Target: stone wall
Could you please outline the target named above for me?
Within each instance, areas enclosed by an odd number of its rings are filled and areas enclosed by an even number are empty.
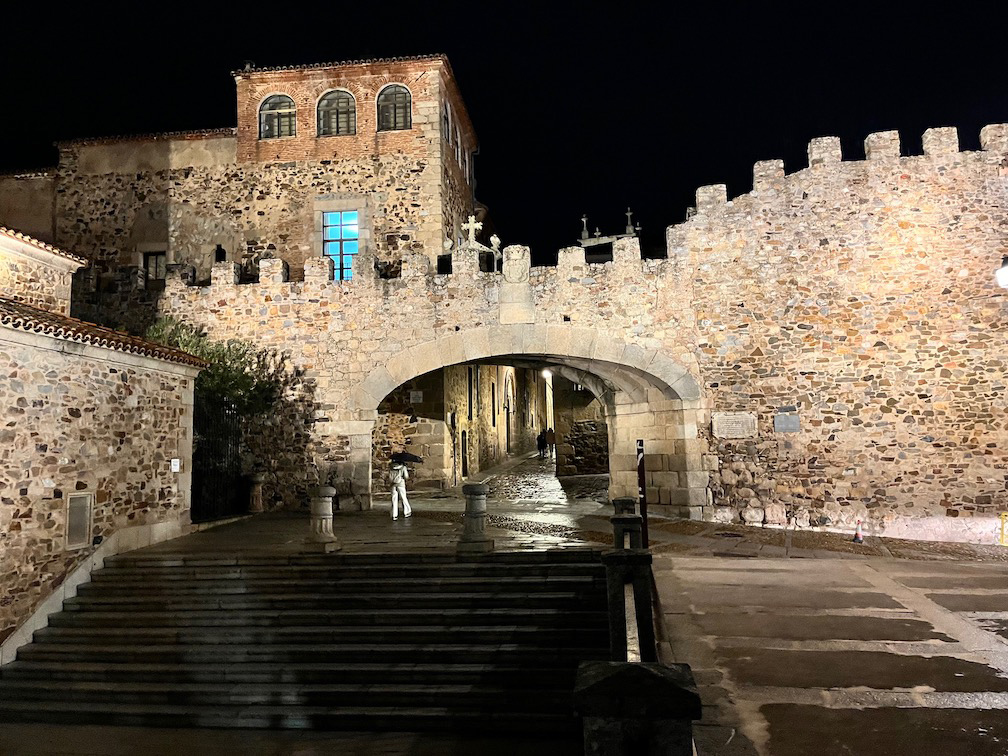
[[[59,339],[0,326],[0,367],[6,379],[0,383],[0,405],[9,421],[0,431],[0,640],[6,638],[109,534],[128,526],[166,523],[179,532],[188,527],[193,388],[196,369]],[[67,498],[82,493],[93,494],[93,518],[85,547],[67,549]],[[171,472],[172,457],[186,461],[181,473]]]
[[[208,287],[184,287],[172,281],[160,304],[164,311],[202,325],[214,336],[240,336],[287,353],[316,380],[327,417],[312,429],[318,443],[348,446],[351,458],[340,468],[362,498],[370,486],[370,437],[374,408],[393,388],[426,371],[503,354],[541,356],[598,378],[604,387],[613,495],[636,490],[632,442],[643,437],[648,443],[649,498],[695,516],[851,526],[866,517],[870,531],[930,536],[980,532],[964,520],[1005,507],[1005,295],[992,278],[1008,243],[1006,226],[1008,127],[985,128],[980,152],[958,152],[955,131],[940,129],[925,134],[925,155],[901,157],[895,134],[870,135],[864,161],[841,162],[836,140],[817,140],[809,146],[810,166],[787,176],[778,160],[756,165],[753,191],[728,202],[724,186],[700,188],[694,215],[668,232],[668,259],[642,260],[635,240],[619,241],[611,262],[586,265],[582,248],[560,250],[556,267],[530,268],[528,248],[507,247],[502,273],[480,273],[478,245],[455,250],[452,275],[432,275],[429,250],[412,247],[402,253],[402,277],[386,281],[364,271],[349,284],[328,281],[324,261],[308,258],[303,282],[286,282],[277,260],[264,260],[259,284],[237,285],[227,275]],[[725,412],[749,419],[727,428]],[[481,401],[488,400],[489,381],[480,379]],[[993,538],[989,518],[978,537]]]
[[[698,324],[698,356],[713,408],[753,413],[759,426],[752,439],[715,438],[722,469],[712,482],[716,502],[748,509],[746,519],[851,525],[864,518],[879,528],[907,518],[962,517],[992,513],[1006,507],[1006,411],[1004,354],[1008,354],[1004,292],[996,287],[992,273],[1008,242],[1005,126],[984,129],[982,152],[960,153],[955,129],[932,129],[925,133],[923,156],[901,157],[897,133],[872,134],[866,141],[866,161],[842,162],[837,138],[816,139],[809,145],[809,169],[785,176],[780,160],[756,164],[753,192],[726,203],[723,186],[698,190],[696,217],[668,233],[670,255],[695,272],[691,284]],[[949,523],[919,521],[920,532],[943,535]]]
[[[556,463],[557,475],[603,474],[608,472],[608,428],[601,403],[588,389],[575,390],[575,383],[560,376],[554,376],[553,380],[556,445]]]
[[[33,239],[29,240],[4,228],[0,228],[0,296],[16,300],[50,312],[69,315],[71,300],[71,287],[74,271],[81,267],[84,261],[74,261],[58,253],[46,250],[46,244],[40,244]]]

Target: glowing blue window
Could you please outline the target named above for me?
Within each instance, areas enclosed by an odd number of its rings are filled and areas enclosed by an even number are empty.
[[[359,250],[359,240],[358,211],[346,211],[342,212],[326,212],[322,213],[323,229],[323,254],[333,260],[334,269],[333,276],[334,280],[352,280],[353,259]]]

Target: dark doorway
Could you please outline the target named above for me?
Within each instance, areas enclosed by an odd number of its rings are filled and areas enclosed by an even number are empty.
[[[467,433],[464,429],[461,434],[461,457],[462,477],[464,478],[468,477],[468,440]]]
[[[216,403],[203,401],[197,403],[194,413],[194,446],[193,451],[191,520],[195,523],[211,521],[233,516],[247,512],[249,499],[249,482],[240,474],[240,419],[231,402]]]

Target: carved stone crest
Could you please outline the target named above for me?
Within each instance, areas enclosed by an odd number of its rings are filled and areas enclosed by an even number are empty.
[[[529,253],[526,248],[515,246],[505,248],[503,266],[502,272],[505,280],[509,283],[524,283],[528,281],[530,264]]]

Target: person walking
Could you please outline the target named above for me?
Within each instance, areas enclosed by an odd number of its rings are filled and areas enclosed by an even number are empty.
[[[546,441],[548,446],[550,459],[554,458],[556,437],[554,430],[552,428],[548,428],[546,432]]]
[[[393,461],[390,467],[389,474],[389,479],[392,486],[391,498],[392,502],[392,520],[398,519],[398,502],[401,497],[403,507],[403,515],[407,518],[411,516],[412,511],[406,493],[406,481],[409,476],[408,468],[404,463],[397,461]]]
[[[546,448],[547,450],[546,435],[545,430],[541,430],[537,437],[537,443],[538,455],[540,459],[545,458]]]

